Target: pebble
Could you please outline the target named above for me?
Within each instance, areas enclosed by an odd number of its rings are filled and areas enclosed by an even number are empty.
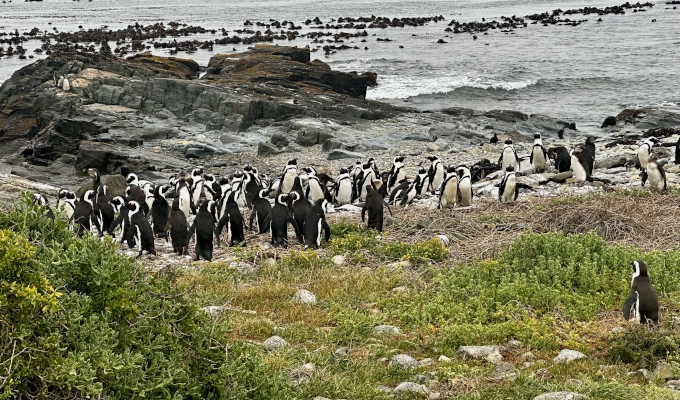
[[[534,397],[533,400],[575,400],[584,399],[586,396],[573,392],[563,391],[561,392],[553,392],[547,393]]]
[[[574,350],[564,349],[552,360],[555,364],[570,362],[587,357],[582,353]]]
[[[393,389],[392,393],[399,395],[400,394],[410,393],[421,394],[428,394],[429,390],[423,385],[412,382],[401,382]]]
[[[457,355],[462,358],[485,359],[490,355],[500,352],[500,346],[460,346],[457,351]]]
[[[439,362],[447,362],[445,363],[451,362],[451,359],[448,357],[444,355],[440,355],[438,359]]]
[[[264,350],[268,352],[274,351],[284,347],[289,346],[289,345],[285,340],[278,336],[273,336],[269,338],[263,343]]]
[[[405,286],[399,286],[392,289],[392,292],[397,293],[404,293],[408,292],[408,288]]]
[[[647,369],[638,369],[640,370],[629,372],[628,371],[627,376],[631,378],[642,378],[645,380],[649,380],[651,375]]]
[[[373,333],[379,335],[397,335],[401,334],[401,332],[399,328],[391,325],[378,325],[373,328]]]
[[[665,387],[678,391],[680,391],[680,380],[669,380],[668,382],[667,380]]]
[[[313,305],[316,304],[316,297],[313,293],[309,291],[304,289],[299,289],[295,294],[292,299],[292,301],[297,303],[309,305]]]
[[[540,369],[536,371],[535,376],[539,379],[545,381],[549,380],[553,378],[553,375],[548,369],[544,368],[540,368]]]
[[[349,348],[347,347],[343,347],[336,349],[334,352],[334,356],[341,359],[345,359],[349,357]]]
[[[391,358],[390,366],[394,366],[406,369],[414,369],[420,366],[419,362],[414,358],[406,354],[398,354]]]
[[[342,255],[335,255],[332,260],[334,265],[338,266],[342,266],[344,265],[346,261],[346,257]]]
[[[419,362],[421,366],[428,366],[433,364],[435,362],[430,358],[425,358],[419,361]]]
[[[292,370],[289,374],[289,378],[295,382],[298,383],[309,379],[317,367],[312,363],[307,363]]]

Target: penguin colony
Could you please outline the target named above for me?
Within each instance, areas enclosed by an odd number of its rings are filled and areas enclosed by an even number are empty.
[[[33,203],[45,208],[47,217],[62,216],[70,221],[72,229],[80,236],[85,231],[112,236],[143,254],[156,254],[154,238],[165,238],[177,254],[188,255],[191,240],[195,259],[212,260],[213,243],[220,244],[223,233],[229,246],[245,246],[245,228],[262,235],[270,234],[272,246],[288,247],[289,240],[296,240],[306,248],[316,249],[331,238],[331,231],[325,217],[331,204],[339,208],[357,202],[362,206],[361,216],[369,228],[382,232],[385,206],[392,215],[390,205],[407,207],[417,198],[433,195],[438,197],[438,209],[472,205],[473,198],[471,173],[467,166],[445,165],[438,156],[428,156],[429,168],[420,166],[414,179],[407,177],[404,167],[406,157],[400,155],[394,158],[389,172],[380,173],[373,157],[341,169],[335,179],[310,167],[299,168],[297,159],[289,159],[279,175],[271,179],[258,173],[258,169],[248,164],[230,178],[204,173],[203,167],[196,167],[189,172],[183,171],[171,177],[166,185],[156,185],[140,178],[126,168],[120,169],[128,185],[123,196],[111,197],[96,168],[87,170],[92,179],[92,189],[84,191],[80,197],[66,189],[59,189],[55,211],[44,196],[35,193]],[[559,172],[572,170],[577,181],[590,180],[594,166],[596,138],[590,136],[584,144],[568,150],[562,146],[546,150],[537,132],[529,157],[520,158],[513,147],[511,138],[505,141],[498,163],[504,173],[498,184],[498,198],[501,203],[516,202],[521,186],[515,178],[523,158],[529,158],[535,170],[545,170],[551,159]],[[641,261],[634,261],[631,291],[623,307],[623,316],[639,323],[658,324],[658,300],[647,274],[647,265]],[[638,153],[643,183],[651,190],[661,192],[667,188],[664,171],[653,148],[659,141],[655,138],[648,138],[640,145]],[[295,238],[288,238],[289,225],[294,229]],[[250,213],[248,223],[243,216],[242,209]]]

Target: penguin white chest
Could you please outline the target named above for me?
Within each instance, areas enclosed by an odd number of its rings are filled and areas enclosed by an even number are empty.
[[[513,166],[517,172],[518,169],[519,171],[519,164],[514,152],[511,147],[507,147],[503,150],[502,159],[502,165],[501,170],[505,170],[507,166]]]
[[[439,165],[435,171],[432,182],[432,191],[436,191],[441,190],[441,186],[444,180],[444,176],[445,174],[443,166],[440,163]]]
[[[297,174],[297,170],[293,169],[289,169],[284,175],[282,180],[280,184],[280,189],[281,193],[289,193],[291,190],[293,186],[295,178]]]
[[[460,197],[459,205],[463,206],[467,206],[471,205],[472,195],[470,181],[467,179],[465,179],[459,183],[459,199]]]
[[[534,166],[537,168],[545,168],[546,164],[546,160],[544,155],[543,150],[540,146],[534,146],[533,151],[532,157]]]
[[[649,149],[648,145],[644,144],[639,147],[638,152],[638,157],[640,165],[643,170],[647,168],[649,156]]]
[[[516,179],[515,175],[512,175],[507,178],[505,185],[501,194],[501,203],[508,203],[513,202],[515,198],[516,184]]]
[[[587,173],[584,167],[580,162],[578,158],[572,155],[571,158],[571,168],[574,174],[574,178],[579,182],[586,181],[587,177]]]
[[[341,206],[350,203],[352,191],[350,179],[345,179],[340,182],[338,190],[336,197],[336,202]]]
[[[442,190],[440,204],[441,202],[441,207],[450,207],[454,206],[456,201],[457,195],[457,191],[458,183],[456,177],[446,181]]]
[[[665,187],[665,181],[664,177],[659,169],[658,165],[654,163],[650,163],[652,164],[648,164],[647,172],[648,176],[648,185],[651,190],[655,191],[660,192],[664,191]]]

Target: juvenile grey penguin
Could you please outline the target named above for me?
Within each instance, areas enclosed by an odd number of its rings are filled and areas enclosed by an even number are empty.
[[[505,140],[505,144],[503,148],[502,153],[499,159],[498,163],[501,169],[505,171],[507,166],[512,166],[514,171],[520,171],[520,162],[516,152],[514,148],[512,139],[509,138]]]
[[[658,298],[651,281],[648,276],[648,269],[646,264],[642,261],[633,261],[631,264],[633,271],[631,283],[631,291],[624,304],[623,309],[623,315],[626,320],[630,320],[632,314],[636,322],[642,324],[649,322],[656,327],[658,323],[658,313],[659,309]]]
[[[534,142],[532,150],[530,157],[530,161],[533,166],[537,172],[541,172],[545,171],[547,158],[546,150],[542,142],[541,135],[540,133],[534,133]]]
[[[500,183],[499,188],[499,201],[504,204],[510,203],[516,201],[518,196],[517,183],[514,168],[511,166],[507,166],[505,170],[505,174]]]
[[[650,156],[652,152],[653,148],[660,140],[655,137],[649,137],[643,141],[643,143],[639,146],[637,154],[641,169],[644,170],[647,168],[647,164]]]
[[[667,181],[664,169],[658,162],[657,153],[652,153],[649,157],[646,170],[643,171],[641,175],[642,181],[642,185],[648,187],[652,191],[660,193],[667,190]]]

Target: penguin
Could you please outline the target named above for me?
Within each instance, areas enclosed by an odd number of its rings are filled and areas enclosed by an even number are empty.
[[[356,190],[357,196],[360,201],[365,201],[367,193],[366,187],[373,185],[373,181],[379,177],[379,173],[376,173],[377,168],[373,159],[371,157],[368,162],[362,165],[362,171],[358,174],[356,179],[357,183]]]
[[[447,171],[446,178],[442,184],[440,189],[440,193],[438,207],[439,209],[448,208],[453,208],[458,198],[458,178],[457,171],[455,166],[448,166]]]
[[[564,127],[562,128],[558,131],[558,138],[560,139],[564,139],[564,135],[565,129]]]
[[[398,194],[398,201],[400,205],[406,207],[413,202],[413,201],[419,193],[419,188],[421,185],[421,181],[422,177],[419,175],[417,175],[413,182],[411,182],[409,186]]]
[[[66,219],[71,220],[74,213],[77,198],[75,193],[63,188],[58,191],[57,198],[56,208],[58,212],[66,217]]]
[[[304,243],[302,235],[304,230],[304,226],[306,218],[311,208],[311,206],[307,199],[301,196],[299,192],[294,190],[289,193],[288,202],[297,226],[296,234],[300,243]]]
[[[290,192],[293,186],[294,181],[298,174],[297,165],[297,159],[293,158],[288,160],[286,166],[284,167],[279,187],[279,193],[286,194]]]
[[[348,169],[343,167],[339,170],[339,175],[334,186],[333,195],[333,200],[336,205],[340,206],[351,203],[353,195],[352,192],[352,179]]]
[[[423,166],[419,167],[418,176],[416,179],[418,182],[416,190],[418,196],[425,196],[429,190],[430,182],[428,172]]]
[[[148,220],[143,214],[141,205],[135,201],[128,201],[125,206],[129,209],[130,226],[127,233],[128,246],[132,249],[136,245],[139,250],[138,257],[142,256],[143,252],[145,251],[150,254],[156,255],[153,232]]]
[[[177,192],[177,197],[179,200],[179,205],[180,209],[184,212],[186,218],[188,218],[191,212],[191,196],[189,188],[184,177],[181,177],[178,181],[176,190]]]
[[[199,201],[201,197],[203,192],[203,188],[204,184],[202,175],[204,170],[200,167],[195,167],[191,173],[192,184],[190,188],[191,197],[192,211],[195,212],[198,207]]]
[[[649,137],[643,141],[643,143],[639,146],[637,154],[641,170],[645,170],[647,167],[648,160],[652,152],[653,148],[660,140],[655,137]]]
[[[120,225],[121,229],[121,238],[120,243],[123,243],[127,239],[130,223],[129,214],[129,210],[124,200],[121,196],[118,196],[113,198],[110,202],[116,212],[118,212],[118,216],[117,216],[109,227],[107,233],[111,236],[115,237],[114,233],[116,228]]]
[[[385,205],[388,209],[391,216],[392,212],[389,206],[384,199],[374,187],[369,185],[366,189],[366,200],[362,209],[361,214],[362,222],[366,221],[365,220],[366,213],[368,213],[367,229],[374,229],[379,232],[382,232],[383,228],[384,210]]]
[[[586,168],[587,174],[590,178],[594,170],[595,153],[596,149],[595,146],[595,142],[597,138],[593,136],[589,136],[586,140],[584,147],[582,149],[582,153],[585,163],[583,164]]]
[[[659,311],[658,297],[648,276],[648,269],[646,264],[642,261],[633,261],[631,264],[633,271],[631,283],[631,291],[624,303],[623,310],[623,317],[629,321],[633,313],[636,322],[642,324],[651,323],[654,328],[658,325]]]
[[[321,240],[322,228],[325,235],[325,241],[328,242],[331,237],[331,230],[325,218],[329,202],[325,199],[318,199],[310,210],[305,220],[305,226],[303,235],[304,239],[305,249],[318,249],[321,244]]]
[[[325,185],[321,181],[316,175],[308,175],[307,187],[305,193],[306,197],[310,202],[314,203],[319,200],[326,198],[326,194]]]
[[[680,164],[680,138],[679,138],[675,146],[675,164]]]
[[[228,237],[230,247],[234,247],[236,245],[246,246],[244,231],[244,219],[235,200],[236,193],[231,193],[226,200],[225,212],[221,217],[215,229],[215,235],[219,244],[219,242],[221,233],[225,225],[227,225]]]
[[[571,170],[571,156],[568,150],[562,146],[554,147],[549,149],[547,153],[549,158],[553,160],[555,168],[560,172],[566,172]]]
[[[33,201],[32,203],[33,205],[37,205],[42,208],[44,209],[44,213],[47,217],[53,221],[54,221],[55,217],[55,216],[46,198],[39,193],[34,193],[33,197]]]
[[[56,86],[60,88],[62,88],[64,83],[64,79],[65,79],[63,75],[60,75],[60,76],[57,82]]]
[[[245,197],[244,197],[247,208],[252,208],[252,203],[254,198],[258,195],[259,191],[263,188],[261,184],[260,180],[258,176],[257,169],[253,167],[248,164],[244,168],[244,182],[243,189]]]
[[[220,188],[222,193],[223,194],[230,190],[231,190],[231,184],[228,178],[226,177],[221,177],[219,181]],[[215,201],[219,200],[219,197],[218,199],[214,199]]]
[[[125,192],[125,202],[133,201],[137,202],[141,206],[141,210],[144,215],[148,214],[149,209],[146,201],[147,195],[141,187],[142,183],[135,174],[131,173],[127,175],[126,181],[128,185]]]
[[[211,174],[206,174],[203,176],[205,192],[205,196],[207,200],[213,200],[217,202],[222,196],[222,187],[217,181],[216,177]]]
[[[70,85],[69,80],[65,77],[64,77],[62,85],[62,89],[65,91],[70,91]]]
[[[194,220],[188,232],[186,245],[188,246],[189,241],[195,234],[195,256],[194,261],[197,261],[202,258],[207,261],[212,261],[213,243],[213,236],[215,229],[215,201],[204,201],[201,204]]]
[[[109,230],[110,225],[113,223],[115,216],[114,209],[110,202],[112,199],[109,195],[108,190],[108,186],[104,185],[98,186],[95,201],[96,199],[96,215],[100,228],[100,232],[102,235]]]
[[[265,222],[270,214],[272,209],[270,202],[267,198],[269,191],[268,189],[261,189],[258,195],[253,201],[253,206],[250,217],[249,230],[253,231],[253,220],[255,220],[258,228],[258,233],[261,234],[268,232],[270,229],[271,221]]]
[[[574,177],[577,182],[582,182],[588,180],[590,180],[590,176],[588,168],[587,161],[584,155],[584,150],[580,146],[576,146],[572,151],[570,165],[573,172]]]
[[[435,193],[436,191],[440,189],[443,182],[446,177],[446,169],[440,159],[436,156],[428,156],[427,158],[431,163],[428,173],[430,183],[431,193]]]
[[[534,133],[534,142],[532,150],[530,157],[530,162],[534,167],[535,171],[539,172],[543,172],[546,167],[547,156],[545,147],[543,145],[540,133]]]
[[[167,231],[165,229],[167,225],[170,211],[170,208],[166,198],[167,193],[171,190],[170,186],[164,185],[159,185],[154,190],[154,198],[151,209],[151,216],[153,233],[155,237],[164,238]]]
[[[489,143],[493,144],[497,144],[497,143],[499,140],[496,133],[495,132],[491,138],[490,137]]]
[[[387,182],[387,193],[391,194],[397,185],[400,185],[405,178],[404,161],[405,157],[400,155],[394,158],[391,170],[390,171]]]
[[[354,166],[349,168],[345,168],[349,171],[349,175],[352,180],[356,179],[363,169],[363,164],[360,160],[356,160]],[[680,139],[679,142],[680,144]]]
[[[88,175],[92,177],[92,181],[93,181],[92,185],[92,189],[96,194],[98,190],[98,188],[101,184],[101,180],[99,172],[97,168],[89,168],[87,171]]]
[[[73,216],[73,221],[75,225],[78,236],[82,236],[83,231],[90,231],[92,222],[94,218],[94,207],[95,193],[91,190],[87,190],[82,195],[80,199],[76,204]]]
[[[281,178],[278,178],[274,179],[270,182],[268,195],[271,196],[276,196],[280,190]]]
[[[509,138],[505,140],[505,144],[501,155],[499,159],[498,164],[501,170],[506,170],[506,166],[513,166],[514,171],[520,171],[520,162],[516,152],[514,148],[512,139]]]
[[[146,185],[141,189],[144,191],[145,195],[145,200],[147,212],[145,215],[148,216],[150,212],[154,202],[155,196],[155,187],[151,184],[147,185]]]
[[[515,173],[513,165],[508,165],[505,169],[505,174],[500,183],[499,188],[499,201],[504,204],[514,202],[517,198],[519,193],[517,189],[517,185]]]
[[[658,162],[658,157],[656,153],[652,153],[649,157],[646,171],[645,169],[641,175],[642,181],[642,185],[648,187],[652,191],[660,193],[667,191],[667,181],[664,169]]]
[[[407,179],[402,179],[393,189],[393,190],[389,196],[388,204],[395,205],[401,202],[401,197],[402,193],[409,189],[410,183]]]
[[[169,214],[167,223],[165,227],[165,235],[166,239],[170,237],[173,250],[180,255],[188,255],[188,243],[189,239],[188,234],[188,222],[185,213],[181,210],[179,198],[175,198],[173,201],[171,210]]]
[[[456,171],[458,178],[458,197],[457,201],[458,205],[463,206],[470,206],[472,202],[473,196],[471,185],[471,173],[469,169],[465,166],[459,166]]]
[[[290,194],[279,194],[276,198],[274,206],[269,216],[265,220],[265,224],[271,223],[271,234],[272,238],[271,243],[274,247],[288,247],[288,224],[292,225],[297,233],[299,230],[294,218],[291,216],[288,205]]]

